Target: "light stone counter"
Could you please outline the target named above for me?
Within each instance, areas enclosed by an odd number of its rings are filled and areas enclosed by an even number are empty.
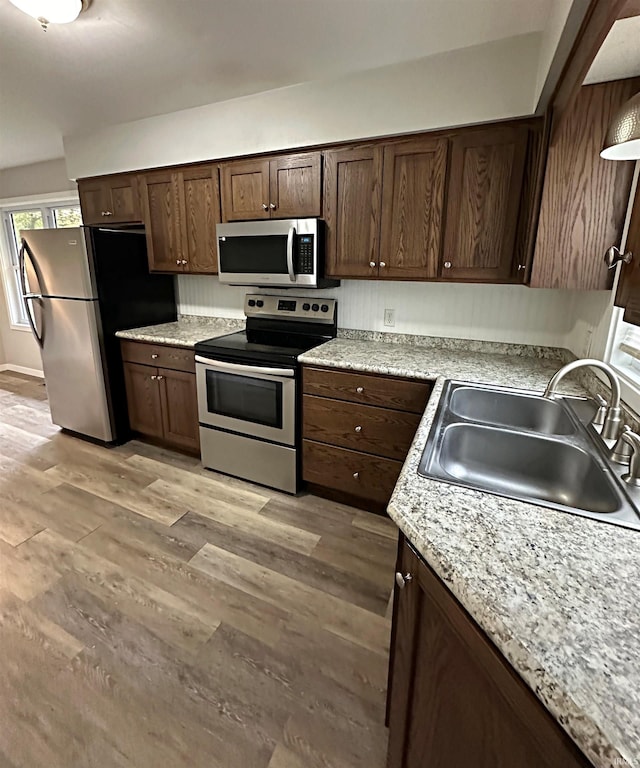
[[[418,476],[417,472],[446,377],[540,390],[563,361],[546,352],[547,359],[520,356],[537,353],[534,349],[488,346],[491,354],[467,350],[464,343],[451,343],[445,348],[424,343],[400,344],[340,337],[300,357],[307,364],[436,380],[434,389],[388,507],[389,515],[593,764],[599,767],[640,766],[640,607],[640,532]],[[567,393],[581,393],[580,385],[567,379]]]
[[[178,321],[127,330],[119,331],[115,334],[119,338],[137,341],[163,344],[180,347],[193,348],[197,342],[232,333],[245,328],[245,321],[236,319],[193,316],[179,316]]]

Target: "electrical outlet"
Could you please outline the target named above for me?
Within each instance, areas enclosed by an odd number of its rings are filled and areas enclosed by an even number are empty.
[[[395,326],[395,309],[384,309],[384,326],[391,327]]]

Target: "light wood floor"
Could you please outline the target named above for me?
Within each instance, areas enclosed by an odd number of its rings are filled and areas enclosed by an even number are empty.
[[[198,461],[136,442],[110,451],[61,434],[50,422],[43,383],[18,374],[0,373],[0,768],[125,768],[194,768],[383,768],[386,750],[384,704],[389,633],[389,605],[397,536],[391,521],[310,496],[293,498],[201,470]]]

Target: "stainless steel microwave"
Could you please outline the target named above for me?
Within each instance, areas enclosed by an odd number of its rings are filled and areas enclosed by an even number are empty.
[[[339,285],[339,281],[324,279],[324,224],[322,220],[308,218],[271,221],[237,222],[216,225],[219,274],[220,282],[234,285],[278,287],[283,288],[326,288]]]

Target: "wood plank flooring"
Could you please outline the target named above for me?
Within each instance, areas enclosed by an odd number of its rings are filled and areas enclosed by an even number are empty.
[[[295,498],[203,470],[197,460],[137,442],[110,450],[67,436],[51,425],[43,382],[23,375],[0,372],[0,768],[182,768],[384,768],[386,755],[384,707],[390,622],[389,608],[396,548],[396,530],[391,521],[308,495]]]

